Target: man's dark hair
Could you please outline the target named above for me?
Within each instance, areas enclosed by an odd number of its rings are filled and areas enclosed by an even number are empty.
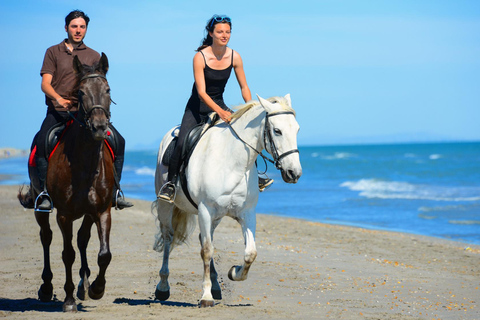
[[[85,20],[87,27],[90,20],[90,18],[82,11],[78,10],[74,10],[67,15],[65,19],[65,26],[68,27],[70,23],[73,19],[79,18],[83,18]]]

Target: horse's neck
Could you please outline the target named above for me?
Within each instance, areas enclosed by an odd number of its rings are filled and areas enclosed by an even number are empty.
[[[233,133],[235,144],[241,150],[248,150],[251,160],[254,161],[258,155],[252,148],[259,152],[262,152],[264,148],[264,137],[265,115],[264,109],[259,105],[254,107],[239,118],[233,121],[231,125],[238,137]],[[247,146],[245,149],[245,144],[249,144]]]
[[[75,141],[75,155],[85,163],[98,163],[103,157],[103,141],[97,141],[93,139],[90,132],[84,127],[79,126],[81,125],[74,124],[71,133],[70,138]]]

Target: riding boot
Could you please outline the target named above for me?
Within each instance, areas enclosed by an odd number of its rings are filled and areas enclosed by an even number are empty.
[[[172,176],[167,183],[164,184],[159,192],[158,196],[157,194],[157,199],[160,199],[170,203],[173,203],[176,193],[176,189],[177,175],[176,173],[172,175]]]
[[[38,185],[40,192],[46,192],[46,180],[48,165],[48,161],[46,158],[42,157],[35,156],[39,185]],[[40,202],[37,207],[36,210],[45,211],[50,211],[51,209],[51,202],[48,193],[46,193],[44,197],[43,195],[39,200]]]
[[[119,210],[121,210],[128,207],[132,207],[134,205],[130,202],[126,201],[120,188],[120,183],[123,167],[124,160],[124,156],[116,156],[114,162],[114,170],[116,182],[114,186],[113,192],[112,207],[114,207]]]

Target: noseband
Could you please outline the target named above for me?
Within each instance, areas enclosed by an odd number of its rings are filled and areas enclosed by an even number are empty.
[[[94,105],[87,113],[87,111],[83,103],[82,97],[83,96],[79,95],[79,102],[81,110],[83,110],[84,116],[85,126],[91,128],[90,118],[92,113],[95,109],[99,109],[102,110],[105,114],[107,118],[107,121],[109,124],[110,120],[111,114],[109,110],[107,110],[104,106],[100,105]],[[96,73],[92,73],[94,74],[89,74],[82,77],[80,81],[81,82],[87,79],[96,78],[101,78],[107,81],[106,77],[104,75]]]
[[[272,155],[274,159],[273,162],[267,158],[270,162],[274,164],[277,169],[282,169],[280,162],[283,158],[291,154],[295,153],[299,153],[299,149],[295,149],[282,153],[284,154],[279,154],[277,148],[274,143],[268,119],[271,117],[281,115],[294,115],[293,111],[281,111],[283,112],[278,112],[271,114],[266,113],[266,119],[264,137],[265,141],[264,142],[265,146],[267,146],[267,137],[269,143]]]

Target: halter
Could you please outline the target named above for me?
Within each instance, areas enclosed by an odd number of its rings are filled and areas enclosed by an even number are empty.
[[[101,105],[95,105],[91,108],[89,112],[87,112],[83,103],[83,101],[80,96],[79,100],[80,108],[83,110],[85,123],[81,122],[77,119],[69,112],[70,116],[74,118],[74,119],[82,125],[90,128],[91,127],[90,118],[91,114],[95,109],[99,109],[103,111],[105,114],[107,118],[108,123],[110,122],[111,112]],[[94,74],[89,74],[82,77],[80,81],[81,82],[87,79],[94,78],[101,78],[107,81],[106,77],[104,75],[96,73],[92,73]]]
[[[272,152],[273,160],[270,159],[264,155],[242,139],[230,124],[231,123],[227,123],[227,124],[237,137],[242,142],[253,150],[265,160],[275,165],[276,168],[280,170],[282,169],[280,162],[280,160],[289,155],[295,153],[299,153],[299,149],[294,149],[283,153],[283,154],[279,155],[278,150],[272,138],[270,130],[269,131],[270,125],[268,119],[271,117],[279,115],[296,115],[291,111],[281,111],[274,113],[270,114],[267,112],[265,117],[266,121],[264,131],[264,140],[265,148],[267,145],[267,138]]]

